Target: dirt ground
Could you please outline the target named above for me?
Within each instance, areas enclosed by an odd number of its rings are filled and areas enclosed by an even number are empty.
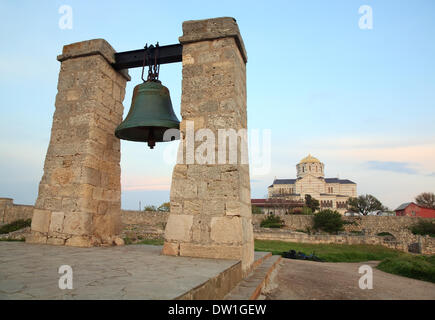
[[[276,288],[266,295],[266,299],[277,300],[327,300],[331,299],[344,300],[362,300],[366,299],[379,300],[400,299],[435,300],[435,284],[428,282],[416,280],[387,273],[374,268],[380,262],[374,261],[355,263],[324,263],[287,259],[283,259],[276,276],[273,280]],[[359,288],[359,280],[363,275],[358,272],[360,265],[368,265],[372,267],[373,273],[373,289],[365,289],[363,290]]]

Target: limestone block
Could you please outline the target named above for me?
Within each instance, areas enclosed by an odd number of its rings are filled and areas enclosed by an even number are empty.
[[[176,256],[179,255],[179,248],[181,246],[177,243],[175,243],[165,242],[163,246],[162,253],[164,255],[172,255]]]
[[[181,214],[183,210],[183,207],[182,202],[174,201],[173,200],[170,204],[170,210],[171,214]]]
[[[201,215],[196,215],[193,220],[192,231],[192,241],[195,243],[199,243],[204,244],[209,243],[211,242],[210,233],[211,229],[210,227],[211,221],[210,217],[205,216]]]
[[[45,235],[41,233],[33,231],[32,232],[31,234],[26,236],[26,243],[37,244],[46,244],[47,242],[47,235]]]
[[[49,227],[50,223],[51,213],[49,210],[35,209],[34,209],[32,221],[31,226],[32,231],[35,231],[45,233],[49,231]]]
[[[87,237],[78,236],[74,236],[66,240],[65,244],[66,246],[83,247],[91,247],[95,244],[94,243],[91,238]]]
[[[51,232],[56,232],[60,233],[63,231],[64,213],[65,212],[52,212],[51,215],[51,220],[49,230]]]
[[[232,200],[234,201],[227,201],[225,204],[225,214],[230,216],[234,215],[235,216],[241,216],[241,209],[242,203],[241,205],[240,201],[236,201]]]
[[[64,227],[63,232],[67,234],[76,235],[90,235],[92,231],[92,216],[90,213],[82,212],[70,212],[65,214],[64,223]]]
[[[65,241],[66,241],[65,239],[52,237],[48,237],[46,242],[47,244],[56,245],[65,245]]]
[[[125,243],[123,239],[119,237],[116,237],[113,241],[115,245],[120,246],[126,245],[125,244]]]
[[[199,214],[202,212],[202,208],[203,202],[204,201],[196,199],[194,200],[185,200],[184,203],[183,208],[183,212],[184,214],[193,215]]]
[[[93,234],[107,241],[107,239],[114,235],[121,233],[122,226],[120,210],[114,213],[100,214],[94,214],[92,223],[93,227]]]
[[[215,245],[206,245],[187,243],[180,243],[180,256],[200,257],[204,258],[225,259],[229,259],[240,260],[242,256],[242,246]]]
[[[243,238],[243,232],[242,225],[240,217],[233,216],[235,217],[211,217],[211,240],[217,243],[238,244],[242,242]]]
[[[165,240],[186,241],[191,241],[191,230],[193,222],[193,215],[186,215],[170,215],[167,222],[165,230]]]
[[[207,200],[209,201],[204,201],[203,208],[203,214],[212,216],[214,215],[218,215],[223,216],[225,212],[225,202],[221,200]]]

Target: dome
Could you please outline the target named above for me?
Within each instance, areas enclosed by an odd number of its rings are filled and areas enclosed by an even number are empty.
[[[320,161],[316,158],[312,156],[311,155],[310,153],[308,156],[304,158],[299,162],[300,164],[303,163],[320,163]]]

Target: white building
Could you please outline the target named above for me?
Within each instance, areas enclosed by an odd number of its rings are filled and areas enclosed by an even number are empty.
[[[357,197],[357,184],[347,179],[331,178],[324,178],[324,164],[314,157],[309,155],[296,164],[297,174],[297,179],[274,179],[273,184],[268,187],[268,197],[273,198],[278,197],[290,200],[295,200],[304,199],[306,194],[311,195],[315,199],[319,200],[321,209],[332,209],[344,214],[347,210],[347,200],[351,197]]]

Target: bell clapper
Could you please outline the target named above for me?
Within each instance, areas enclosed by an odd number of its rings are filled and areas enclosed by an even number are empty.
[[[153,149],[155,145],[156,141],[155,143],[154,133],[153,135],[153,129],[150,128],[149,130],[148,141],[148,145],[150,149]]]

